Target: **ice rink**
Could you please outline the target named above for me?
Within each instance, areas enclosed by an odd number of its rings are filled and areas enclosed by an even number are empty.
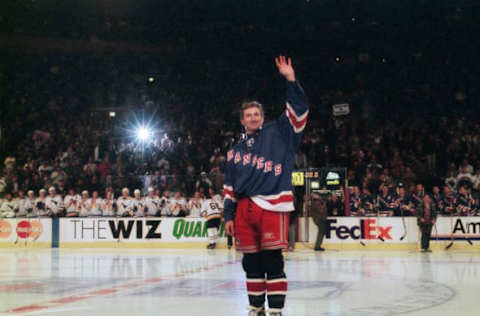
[[[247,298],[245,292],[244,275],[240,265],[241,255],[225,249],[212,250],[194,249],[186,250],[164,249],[0,249],[0,315],[117,315],[246,315]],[[427,254],[417,252],[343,251],[330,250],[320,254],[306,249],[286,254],[286,270],[289,281],[289,292],[284,315],[359,315],[479,315],[480,256],[478,252],[448,252],[443,250]]]

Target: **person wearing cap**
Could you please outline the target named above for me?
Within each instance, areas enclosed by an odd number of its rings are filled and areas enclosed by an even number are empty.
[[[36,215],[34,211],[35,209],[35,202],[36,200],[35,195],[33,190],[29,190],[28,192],[27,190],[27,196],[25,204],[25,208],[27,213],[26,217],[33,217]]]
[[[107,190],[105,200],[104,198],[101,205],[102,215],[105,217],[110,217],[115,216],[116,206],[116,202],[113,195],[113,191],[111,190]]]
[[[54,217],[62,216],[64,211],[63,200],[60,195],[56,194],[56,191],[54,187],[50,187],[48,191],[48,195],[45,199],[46,208],[47,210],[47,214],[50,216],[56,216]]]
[[[1,204],[0,209],[0,218],[11,218],[15,217],[17,212],[18,212],[18,205],[17,200],[13,198],[13,194],[11,192],[7,192],[4,200]]]
[[[76,211],[77,211],[79,217],[88,217],[89,213],[88,204],[87,202],[89,198],[89,194],[87,190],[83,190],[81,193],[81,198],[79,202],[77,203],[77,207]]]
[[[122,189],[122,194],[117,200],[117,214],[120,216],[125,217],[129,217],[133,215],[133,211],[132,198],[129,194],[129,189],[125,187],[125,188]]]
[[[34,207],[35,215],[38,216],[44,216],[48,215],[47,212],[45,203],[46,197],[46,190],[42,188],[42,189],[39,190],[39,196],[36,198],[35,203],[35,209]]]
[[[80,195],[76,193],[74,188],[70,188],[67,195],[65,196],[64,201],[64,205],[66,212],[66,217],[78,217],[77,206],[81,199]]]
[[[129,215],[137,217],[141,217],[145,216],[145,204],[144,200],[141,195],[141,191],[139,189],[135,189],[134,192],[134,197],[132,200],[132,210],[133,212]]]
[[[146,215],[151,216],[159,216],[160,214],[160,199],[157,195],[156,197],[153,187],[149,187],[148,190],[148,194],[145,198],[145,204],[146,212],[145,210]]]
[[[98,196],[98,192],[97,191],[93,191],[92,193],[92,197],[87,200],[88,214],[88,216],[97,217],[102,216],[101,206],[102,202],[102,199]]]

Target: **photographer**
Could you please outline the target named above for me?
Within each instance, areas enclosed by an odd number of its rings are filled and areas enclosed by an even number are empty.
[[[421,232],[421,247],[423,252],[432,252],[429,248],[431,232],[437,218],[437,211],[436,204],[434,203],[429,195],[425,195],[422,202],[417,205],[417,221],[419,228]]]
[[[327,204],[326,199],[317,193],[312,193],[311,200],[311,207],[310,214],[314,222],[318,229],[314,250],[317,251],[324,251],[325,249],[321,247],[327,228],[327,221],[328,215]]]

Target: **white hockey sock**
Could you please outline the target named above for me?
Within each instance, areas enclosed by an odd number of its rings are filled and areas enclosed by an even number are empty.
[[[210,244],[216,243],[217,239],[217,233],[218,229],[216,228],[208,228],[208,235]]]

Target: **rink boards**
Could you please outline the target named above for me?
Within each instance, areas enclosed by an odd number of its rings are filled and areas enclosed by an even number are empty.
[[[113,247],[152,248],[203,248],[208,240],[206,223],[203,218],[74,218],[46,219],[0,219],[0,247],[50,247],[109,248]],[[417,249],[420,237],[416,218],[380,217],[331,217],[328,221],[324,244],[325,248],[350,249]],[[432,248],[445,246],[454,240],[454,248],[471,247],[480,248],[480,217],[440,217],[432,232]],[[308,221],[300,217],[298,224],[297,247],[310,247],[315,240],[318,228],[310,217]],[[219,247],[225,247],[226,236],[222,223],[219,233]]]

